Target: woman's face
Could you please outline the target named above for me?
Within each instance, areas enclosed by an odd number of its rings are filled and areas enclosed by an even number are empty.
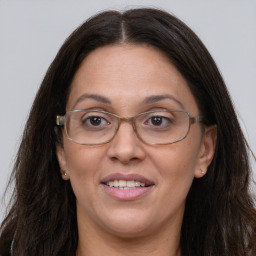
[[[192,125],[187,137],[183,140],[174,144],[162,145],[148,145],[141,141],[136,135],[130,122],[122,122],[116,135],[112,141],[104,145],[90,146],[77,144],[68,139],[63,132],[63,147],[57,146],[57,153],[61,169],[66,171],[67,175],[62,175],[63,179],[70,179],[77,201],[77,214],[79,228],[99,230],[126,237],[153,234],[159,230],[180,229],[187,195],[194,177],[200,178],[204,175],[213,155],[214,141],[213,133],[207,128],[203,133],[198,123]],[[124,44],[99,48],[92,52],[85,59],[76,73],[72,82],[71,90],[65,110],[83,109],[104,110],[125,117],[130,117],[146,111],[166,109],[187,110],[193,117],[200,114],[195,100],[189,89],[185,80],[173,65],[157,50],[147,46],[129,45]],[[141,186],[145,179],[149,187],[137,187],[123,190],[118,187],[109,188],[109,182],[115,180],[136,181]],[[116,186],[121,186],[119,181]]]

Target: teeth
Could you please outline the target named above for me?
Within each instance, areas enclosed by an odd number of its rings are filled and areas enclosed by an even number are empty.
[[[112,181],[107,184],[109,185],[107,186],[114,187],[114,181]]]
[[[126,190],[131,188],[140,187],[145,187],[145,183],[144,183],[137,181],[132,180],[128,181],[122,180],[113,180],[115,181],[110,181],[105,184],[111,187],[115,187],[120,189],[124,189]]]
[[[119,187],[126,187],[127,186],[127,182],[123,180],[119,180]]]
[[[135,180],[135,185],[136,187],[140,186],[140,182],[136,181]]]
[[[134,187],[136,186],[136,183],[133,181],[127,181],[126,183],[127,187],[131,187],[129,188]]]

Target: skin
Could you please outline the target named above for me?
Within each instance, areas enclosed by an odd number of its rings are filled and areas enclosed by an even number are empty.
[[[77,199],[77,212],[79,240],[77,255],[152,255],[181,255],[180,248],[180,233],[186,198],[193,179],[202,177],[206,173],[213,156],[216,138],[216,127],[207,127],[203,133],[199,123],[193,124],[186,138],[178,143],[158,146],[145,144],[138,138],[129,122],[122,122],[119,131],[111,142],[98,146],[80,145],[70,141],[63,132],[63,146],[57,146],[57,154],[63,179],[70,180]],[[122,44],[99,48],[90,53],[85,59],[76,73],[71,85],[71,91],[67,103],[66,110],[94,108],[111,112],[124,117],[130,117],[142,112],[158,108],[181,109],[183,108],[193,116],[200,115],[195,99],[190,91],[184,78],[160,51],[148,46]],[[147,193],[138,199],[129,201],[116,200],[105,192],[100,183],[103,178],[112,173],[139,174],[154,182],[154,187]],[[169,94],[182,104],[170,99],[165,99],[149,104],[144,104],[143,100],[148,96]],[[107,98],[112,104],[100,102],[94,99],[84,99],[77,101],[84,93],[89,94],[97,94]]]

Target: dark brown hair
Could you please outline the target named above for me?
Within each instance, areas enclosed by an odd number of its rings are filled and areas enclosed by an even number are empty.
[[[48,70],[35,99],[25,128],[22,141],[17,156],[12,176],[15,186],[9,213],[1,225],[0,242],[0,255],[33,256],[75,255],[78,239],[76,216],[76,201],[70,183],[62,180],[56,155],[56,144],[58,140],[55,124],[56,115],[64,114],[67,100],[72,79],[83,59],[93,50],[104,45],[128,43],[133,44],[145,44],[156,48],[163,52],[176,67],[187,81],[191,91],[195,97],[201,113],[206,119],[206,125],[216,124],[218,128],[216,152],[207,173],[204,178],[194,180],[187,198],[181,237],[182,255],[187,256],[251,256],[256,255],[256,213],[249,190],[249,181],[250,169],[248,157],[248,148],[239,124],[227,89],[214,61],[198,37],[183,23],[175,17],[163,11],[152,9],[133,9],[122,13],[115,11],[103,12],[88,20],[72,33],[61,48]]]

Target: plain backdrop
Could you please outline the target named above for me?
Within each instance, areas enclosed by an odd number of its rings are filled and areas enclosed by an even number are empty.
[[[161,8],[174,14],[190,26],[203,41],[215,60],[224,78],[229,89],[243,129],[253,151],[256,152],[256,65],[256,0],[250,0],[140,0],[101,0],[85,1],[45,0],[32,0],[28,1],[22,0],[0,0],[0,114],[0,197],[2,197],[9,176],[12,168],[24,125],[37,90],[47,69],[66,37],[79,25],[90,16],[102,10],[111,9],[124,10],[130,8],[146,6]],[[3,217],[7,202],[0,201],[0,222]],[[253,163],[254,172],[255,174],[255,164]]]

